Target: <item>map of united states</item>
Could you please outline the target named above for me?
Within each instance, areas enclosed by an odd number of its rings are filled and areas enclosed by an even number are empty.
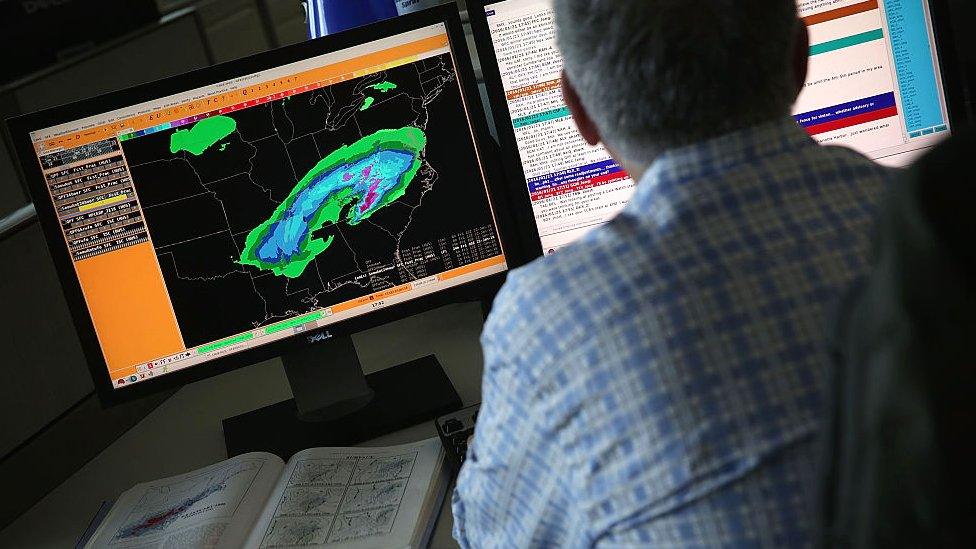
[[[185,345],[204,345],[382,291],[403,286],[501,253],[451,55],[444,53],[364,75],[196,120],[191,124],[123,141],[122,146]]]

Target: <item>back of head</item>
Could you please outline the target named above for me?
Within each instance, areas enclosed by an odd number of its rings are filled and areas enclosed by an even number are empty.
[[[659,151],[687,145],[787,115],[797,95],[793,53],[799,24],[795,0],[555,0],[558,39],[567,75],[606,143],[628,160],[647,164]]]

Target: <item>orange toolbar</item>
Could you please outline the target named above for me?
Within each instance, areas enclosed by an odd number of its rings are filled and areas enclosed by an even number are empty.
[[[255,84],[238,90],[222,93],[143,115],[54,138],[35,145],[38,150],[66,147],[70,148],[96,142],[116,135],[123,130],[139,130],[237,104],[254,102],[259,99],[302,87],[311,89],[321,83],[334,84],[362,76],[369,73],[364,71],[378,66],[402,64],[419,55],[447,47],[449,40],[446,33],[348,60],[302,72],[286,77]]]

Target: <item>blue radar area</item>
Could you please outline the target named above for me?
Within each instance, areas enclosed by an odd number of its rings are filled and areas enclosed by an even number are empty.
[[[347,221],[351,225],[357,225],[370,216],[379,204],[379,198],[398,186],[402,177],[412,166],[415,158],[413,154],[395,151],[381,151],[344,169],[333,171],[314,181],[311,186],[299,193],[283,219],[271,226],[271,230],[258,250],[258,258],[267,263],[286,261],[302,252],[302,244],[309,233],[312,220],[326,207],[337,214],[327,216],[338,218],[338,210],[352,201],[359,203],[349,210]]]
[[[398,130],[385,130],[339,150],[325,159],[312,169],[268,220],[249,234],[241,263],[256,266],[290,278],[298,278],[312,260],[331,246],[334,235],[324,240],[313,237],[313,233],[328,225],[338,223],[345,212],[344,221],[354,227],[402,196],[422,164],[419,156],[426,142],[423,132],[415,127]]]

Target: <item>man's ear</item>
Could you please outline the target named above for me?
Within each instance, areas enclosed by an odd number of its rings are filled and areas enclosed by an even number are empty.
[[[798,20],[794,41],[793,62],[794,81],[797,98],[805,85],[807,75],[810,51],[808,30],[806,26],[803,22]]]
[[[564,70],[561,77],[561,86],[564,100],[577,126],[580,133],[587,143],[594,147],[602,141],[598,128],[590,117],[582,103],[577,92]]]

